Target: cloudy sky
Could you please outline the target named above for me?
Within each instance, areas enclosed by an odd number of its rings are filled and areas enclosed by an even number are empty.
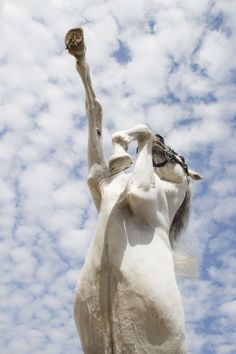
[[[236,69],[235,64],[236,4],[230,0],[203,0],[199,1],[179,0],[98,0],[2,0],[0,4],[0,24],[1,34],[0,69],[1,110],[0,121],[0,251],[1,262],[0,279],[0,352],[4,354],[82,354],[72,315],[73,291],[96,224],[97,213],[90,197],[86,183],[86,152],[87,128],[84,107],[84,91],[72,57],[65,51],[64,36],[71,27],[84,26],[87,48],[87,56],[91,69],[94,87],[104,109],[104,144],[107,156],[111,147],[111,135],[114,131],[129,128],[138,123],[148,124],[150,128],[166,137],[168,143],[187,158],[190,166],[206,177],[203,181],[193,185],[192,215],[188,229],[184,237],[186,245],[199,260],[199,278],[195,280],[183,279],[179,281],[185,307],[189,354],[209,353],[228,354],[236,352],[235,247],[235,177],[236,173],[235,100]]]

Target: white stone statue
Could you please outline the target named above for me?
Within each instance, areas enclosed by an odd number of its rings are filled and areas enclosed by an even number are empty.
[[[94,202],[99,213],[96,232],[93,238],[78,282],[74,307],[75,321],[85,354],[158,354],[179,354],[187,353],[185,337],[184,313],[181,298],[176,282],[173,254],[175,241],[188,219],[191,179],[197,180],[201,178],[199,174],[188,169],[183,158],[168,147],[161,136],[155,135],[144,125],[139,125],[129,130],[116,133],[112,136],[113,149],[107,164],[104,156],[102,142],[102,108],[96,97],[91,84],[88,64],[85,59],[85,47],[82,28],[78,28],[68,32],[65,39],[67,49],[76,59],[76,66],[86,91],[86,109],[89,127],[88,148],[88,183]],[[132,157],[126,152],[131,141],[137,141],[137,157],[131,174],[123,171],[132,164]]]

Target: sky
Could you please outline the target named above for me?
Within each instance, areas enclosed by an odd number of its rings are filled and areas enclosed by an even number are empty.
[[[84,90],[73,59],[65,50],[64,37],[69,29],[80,26],[84,28],[87,52],[94,88],[104,110],[104,148],[108,157],[111,149],[111,135],[116,131],[130,128],[139,123],[147,124],[153,131],[164,136],[168,144],[185,157],[190,167],[204,176],[204,180],[193,184],[192,210],[189,226],[183,237],[183,243],[198,260],[199,276],[195,279],[178,279],[184,303],[189,354],[236,354],[235,213],[236,172],[235,101],[236,68],[235,64],[236,28],[236,4],[230,0],[203,0],[199,1],[179,0],[137,0],[133,2],[122,0],[47,0],[2,0],[0,4],[0,28],[1,32],[0,57],[0,213],[0,353],[5,354],[82,354],[73,319],[74,290],[96,224],[97,212],[92,202],[86,182],[87,170],[86,160],[87,128],[84,105]]]

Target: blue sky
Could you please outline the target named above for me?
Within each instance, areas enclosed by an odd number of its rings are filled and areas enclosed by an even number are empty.
[[[0,255],[1,260],[0,289],[0,352],[6,354],[47,354],[82,353],[76,332],[72,314],[74,290],[96,223],[97,214],[90,197],[86,183],[86,153],[87,131],[84,107],[84,91],[72,57],[65,52],[64,37],[69,28],[84,26],[88,57],[96,93],[102,103],[104,112],[104,145],[107,156],[111,148],[111,134],[117,130],[127,129],[139,123],[148,124],[153,131],[162,134],[170,145],[187,158],[188,164],[206,178],[200,183],[193,184],[192,218],[183,239],[186,248],[199,259],[199,275],[198,279],[179,279],[185,309],[189,354],[210,353],[227,354],[236,353],[235,244],[235,149],[235,86],[236,69],[235,65],[236,27],[235,3],[231,0],[219,1],[138,0],[134,3],[122,0],[102,1],[49,0],[45,4],[37,0],[3,0],[0,5],[0,26],[2,36],[0,58],[1,117],[0,122]]]

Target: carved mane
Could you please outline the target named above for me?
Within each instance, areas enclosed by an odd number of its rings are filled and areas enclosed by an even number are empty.
[[[191,188],[190,179],[189,181],[185,197],[183,202],[180,207],[176,213],[170,228],[169,237],[172,248],[174,248],[176,241],[180,238],[181,234],[186,228],[188,224],[190,213],[191,190]]]

